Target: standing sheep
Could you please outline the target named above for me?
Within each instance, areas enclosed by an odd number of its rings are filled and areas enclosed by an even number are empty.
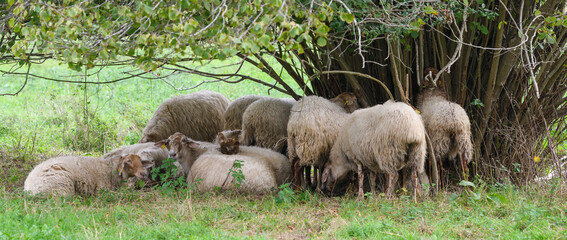
[[[281,145],[276,143],[287,136],[287,126],[291,108],[296,100],[289,99],[265,98],[252,103],[243,114],[241,144],[249,146],[252,145],[271,149],[281,153],[285,153],[285,144]]]
[[[354,111],[358,106],[355,95],[349,93],[343,93],[338,96],[330,100],[321,97],[313,96],[307,96],[298,101],[292,108],[287,127],[288,135],[288,154],[289,158],[292,162],[292,167],[294,174],[293,186],[296,191],[302,184],[304,175],[301,170],[305,169],[305,179],[308,186],[310,183],[310,169],[313,165],[315,172],[315,179],[318,188],[320,183],[322,168],[328,159],[330,151],[337,137],[339,130],[343,125],[345,120],[349,114],[347,111]]]
[[[173,97],[166,100],[158,107],[142,132],[143,135],[139,143],[154,142],[166,138],[176,132],[181,132],[195,139],[205,141],[212,141],[218,132],[222,131],[224,124],[223,114],[229,103],[229,99],[218,93],[210,91],[200,91],[194,93]]]
[[[212,143],[195,141],[187,137],[180,133],[176,133],[167,139],[159,142],[155,144],[166,144],[169,149],[170,156],[176,160],[181,164],[187,178],[188,184],[196,183],[197,179],[201,179],[197,187],[201,191],[209,191],[217,187],[224,189],[230,188],[233,184],[233,176],[229,171],[234,168],[236,160],[242,161],[241,171],[245,177],[239,190],[251,193],[265,193],[288,181],[291,177],[291,170],[288,159],[283,155],[267,149],[255,147],[247,147],[243,146],[238,154],[229,155],[223,154],[218,151],[218,145]]]
[[[359,181],[358,197],[363,197],[363,166],[371,171],[371,183],[375,173],[386,173],[386,196],[392,196],[394,187],[398,177],[398,171],[408,167],[411,171],[414,184],[414,198],[417,194],[417,174],[423,172],[426,151],[425,130],[420,116],[407,104],[389,101],[381,105],[377,105],[370,108],[357,110],[350,115],[339,132],[337,140],[331,150],[329,160],[326,165],[322,177],[322,187],[324,191],[332,191],[335,183],[339,182],[352,170],[357,170]]]
[[[248,95],[239,98],[230,103],[230,104],[226,109],[223,115],[224,121],[224,126],[223,130],[239,129],[242,127],[242,123],[243,115],[245,111],[250,105],[258,100],[266,98],[265,97],[256,95]]]
[[[111,161],[93,157],[71,156],[67,156],[52,158],[36,166],[29,174],[24,183],[24,191],[29,192],[34,195],[42,194],[60,196],[69,196],[77,194],[82,195],[94,195],[99,189],[107,189],[111,190],[116,188],[120,185],[122,181],[132,177],[146,181],[148,176],[147,167],[142,164],[140,157],[134,154],[131,154],[121,157],[115,161]]]
[[[460,166],[463,172],[465,178],[468,173],[468,169],[467,165],[472,161],[473,147],[471,139],[470,121],[466,112],[461,106],[455,103],[448,101],[444,89],[443,81],[439,81],[435,84],[432,79],[438,72],[436,69],[430,68],[425,69],[426,76],[424,80],[424,85],[418,96],[417,107],[421,112],[425,128],[431,140],[432,150],[435,157],[440,164],[445,159],[455,162],[458,156]]]

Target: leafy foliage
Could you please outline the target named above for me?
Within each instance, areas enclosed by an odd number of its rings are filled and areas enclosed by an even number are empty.
[[[183,176],[177,176],[177,172],[179,171],[178,167],[174,164],[175,160],[171,158],[167,158],[162,164],[162,165],[154,168],[151,172],[151,179],[154,181],[158,181],[158,185],[153,187],[164,190],[169,191],[179,188],[187,188],[187,182]]]

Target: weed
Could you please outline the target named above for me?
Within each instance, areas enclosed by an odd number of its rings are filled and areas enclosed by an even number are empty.
[[[155,168],[151,170],[151,178],[153,181],[157,181],[158,184],[153,187],[161,190],[170,191],[179,188],[187,188],[187,182],[183,176],[178,176],[178,171],[179,171],[178,167],[174,164],[175,160],[171,158],[169,158],[163,161],[162,165]]]
[[[233,178],[232,182],[234,187],[238,189],[244,181],[245,179],[245,177],[242,171],[242,168],[244,164],[244,161],[236,159],[233,164],[233,165],[229,171],[228,175],[232,177]],[[224,182],[223,185],[224,187]]]

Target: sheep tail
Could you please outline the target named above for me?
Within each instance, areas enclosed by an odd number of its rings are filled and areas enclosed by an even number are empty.
[[[471,162],[472,161],[473,153],[473,146],[471,141],[470,132],[469,134],[463,133],[461,133],[456,135],[454,140],[457,145],[459,151],[462,155],[466,161],[467,164]]]

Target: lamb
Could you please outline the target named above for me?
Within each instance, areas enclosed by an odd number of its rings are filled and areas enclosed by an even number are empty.
[[[241,129],[242,123],[243,115],[245,111],[250,105],[258,100],[266,98],[265,97],[256,95],[248,95],[239,98],[230,103],[230,104],[226,109],[223,115],[224,122],[224,126],[223,130],[237,129]]]
[[[287,126],[291,108],[296,100],[289,99],[265,98],[258,100],[250,105],[243,114],[242,127],[242,135],[240,140],[240,144],[249,146],[252,145],[270,149],[282,153],[286,152],[285,144],[277,144],[281,139],[285,139],[287,136]]]
[[[310,166],[313,166],[315,170],[315,178],[318,188],[321,178],[322,168],[328,159],[330,150],[335,142],[338,133],[349,113],[359,108],[355,96],[351,93],[343,93],[338,96],[330,100],[321,97],[313,96],[307,96],[298,101],[292,108],[287,127],[288,133],[287,143],[288,145],[288,156],[292,163],[292,168],[294,172],[293,189],[298,190],[302,183],[303,178],[302,167],[305,171],[305,178],[308,186],[310,183]]]
[[[104,155],[103,159],[111,161],[116,161],[112,159],[119,158],[124,155],[131,154],[135,154],[139,156],[142,162],[142,163],[146,163],[146,166],[150,166],[157,167],[161,166],[163,162],[168,158],[168,151],[160,146],[155,146],[154,142],[150,142],[146,143],[139,143],[127,146],[122,147],[114,150]]]
[[[460,105],[447,100],[442,80],[434,84],[431,77],[437,75],[438,71],[432,68],[425,68],[426,77],[424,83],[424,87],[418,95],[417,102],[417,107],[421,112],[425,128],[430,138],[432,147],[433,154],[440,164],[445,159],[455,162],[458,157],[463,176],[466,178],[468,171],[467,165],[472,161],[473,147],[471,139],[470,121],[466,112]]]
[[[120,186],[121,182],[132,177],[145,181],[148,177],[147,169],[149,166],[143,164],[139,156],[135,154],[131,154],[120,157],[116,162],[93,157],[73,156],[67,156],[52,158],[36,166],[29,174],[24,183],[24,191],[29,192],[34,195],[71,196],[76,194],[81,195],[94,195],[98,190],[103,189],[113,190]]]
[[[360,108],[360,106],[358,103],[357,97],[352,93],[348,92],[344,92],[331,99],[330,101],[342,107],[349,113],[351,113]]]
[[[212,190],[216,187],[221,187],[221,189],[228,189],[232,187],[234,178],[229,172],[233,167],[237,159],[243,161],[242,172],[245,177],[239,190],[244,192],[261,194],[266,193],[286,182],[291,178],[291,170],[289,162],[285,156],[271,150],[257,147],[251,147],[241,146],[239,154],[227,155],[219,152],[217,144],[206,142],[195,141],[180,133],[175,133],[167,139],[161,141],[155,144],[165,144],[169,147],[169,155],[180,163],[190,185],[201,179],[197,187],[199,191],[208,191]]]
[[[384,173],[386,177],[386,188],[385,192],[388,197],[392,196],[394,187],[398,177],[398,171],[405,168],[410,169],[414,185],[414,198],[417,194],[417,173],[423,173],[426,150],[425,130],[420,116],[413,108],[406,104],[389,101],[381,105],[377,105],[370,108],[357,110],[348,117],[339,132],[336,141],[331,150],[329,160],[325,166],[322,177],[322,191],[332,192],[335,183],[339,182],[352,170],[357,170],[359,181],[358,197],[363,197],[363,166],[371,171],[371,186],[374,190],[374,173]]]
[[[224,154],[232,155],[233,154],[237,154],[239,151],[239,139],[241,132],[242,131],[238,129],[236,130],[226,130],[219,133],[218,133],[217,137],[213,143],[219,144],[219,151]]]
[[[142,132],[143,135],[139,143],[154,142],[166,138],[176,132],[181,132],[195,139],[205,141],[212,141],[215,137],[217,133],[221,131],[224,125],[223,114],[229,103],[229,99],[218,93],[210,91],[200,91],[194,93],[173,97],[166,100],[158,107]]]

